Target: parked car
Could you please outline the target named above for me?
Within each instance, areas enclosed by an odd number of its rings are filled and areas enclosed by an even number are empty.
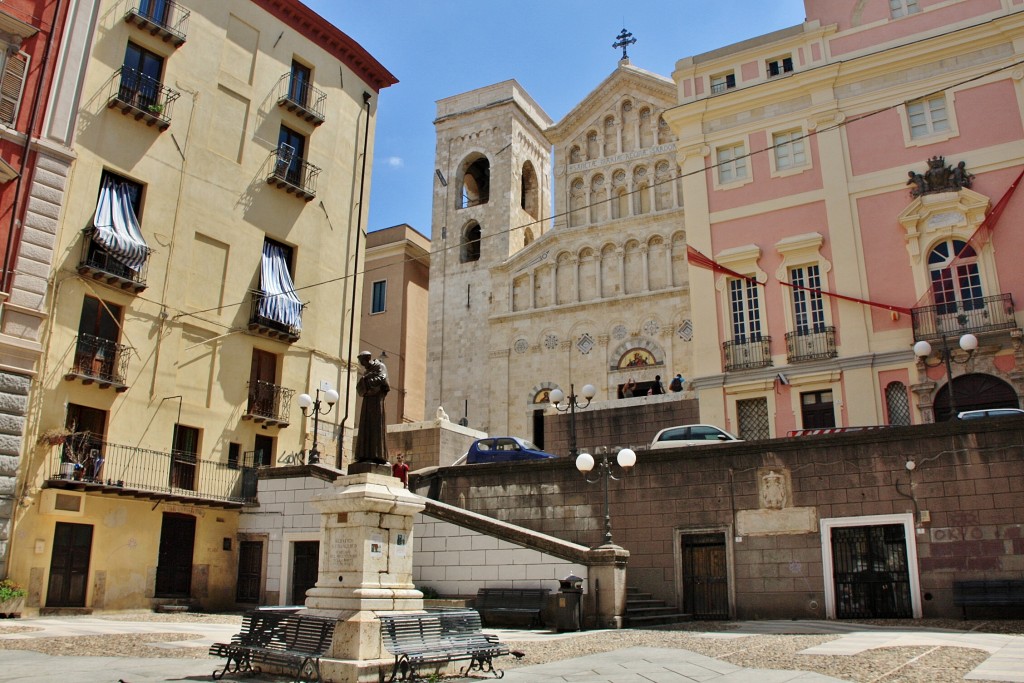
[[[672,448],[684,446],[706,445],[729,442],[738,442],[743,440],[730,433],[713,425],[701,424],[692,424],[666,428],[659,431],[655,436],[649,449],[657,449]]]
[[[517,437],[502,436],[479,439],[472,444],[466,454],[452,464],[473,464],[531,460],[552,459],[558,456],[543,451],[531,442]]]
[[[1024,410],[1013,408],[995,408],[989,409],[963,411],[959,412],[957,417],[961,420],[982,419],[992,417],[1003,417],[1007,416],[1014,417],[1024,416]]]

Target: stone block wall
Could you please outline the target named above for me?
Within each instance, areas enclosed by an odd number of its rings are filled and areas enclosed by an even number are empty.
[[[412,471],[429,467],[450,465],[467,450],[475,439],[485,438],[488,434],[448,421],[435,420],[429,421],[391,425],[387,426],[389,451],[393,456],[399,452],[403,453]]]
[[[31,379],[26,376],[6,372],[0,374],[0,578],[7,576],[7,562],[11,523],[16,497],[17,478],[23,442],[28,395]]]

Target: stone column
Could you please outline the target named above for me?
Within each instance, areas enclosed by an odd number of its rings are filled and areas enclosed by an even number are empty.
[[[422,594],[412,584],[412,535],[414,516],[425,507],[423,499],[405,489],[396,477],[371,472],[340,477],[332,490],[320,494],[311,502],[322,513],[320,560],[317,584],[307,594],[306,603],[309,613],[336,618],[338,622],[328,657],[320,663],[324,678],[341,682],[378,681],[378,668],[394,663],[391,655],[382,649],[378,612],[423,610]]]
[[[612,543],[593,548],[587,552],[588,570],[588,591],[593,601],[592,609],[587,610],[588,616],[593,614],[592,623],[585,624],[589,628],[622,628],[626,605],[627,590],[626,577],[627,564],[630,553],[625,549]]]

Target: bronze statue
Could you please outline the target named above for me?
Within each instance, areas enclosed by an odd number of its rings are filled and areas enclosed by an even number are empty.
[[[955,168],[947,165],[943,156],[934,156],[927,160],[928,168],[924,174],[908,171],[909,180],[905,184],[913,186],[910,191],[910,197],[915,198],[925,194],[944,192],[956,192],[964,188],[970,188],[974,177],[971,173],[967,172],[965,161],[960,161]]]
[[[926,192],[926,183],[924,177],[920,174],[913,171],[908,172],[909,179],[906,184],[909,185],[914,185],[910,192],[911,197],[917,198]]]
[[[362,463],[387,464],[389,459],[386,436],[386,423],[384,409],[384,400],[390,389],[387,376],[387,368],[381,360],[373,360],[370,352],[364,351],[358,354],[357,358],[364,370],[356,385],[357,394],[363,399],[362,403],[354,452],[354,461]]]

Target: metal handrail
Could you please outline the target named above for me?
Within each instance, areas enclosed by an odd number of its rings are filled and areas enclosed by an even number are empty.
[[[259,290],[251,290],[251,309],[249,321],[249,325],[268,328],[287,336],[297,341],[301,333],[301,328],[268,317],[260,313],[260,304],[263,299],[276,295],[271,295]],[[305,303],[301,308],[305,310]]]
[[[835,338],[835,326],[821,326],[816,329],[807,329],[794,332],[788,332],[785,336],[788,362],[794,362],[834,358],[837,354]]]
[[[944,335],[961,335],[967,333],[981,333],[1015,328],[1017,326],[1012,298],[1011,294],[1007,293],[969,299],[951,301],[947,303],[911,308],[914,337],[915,341],[940,339]]]
[[[316,182],[320,172],[320,168],[288,152],[287,146],[283,145],[271,152],[271,172],[267,179],[268,183],[276,183],[292,191],[296,191],[309,198],[316,197]]]
[[[73,362],[68,374],[95,380],[102,383],[120,386],[126,386],[127,371],[132,347],[90,334],[81,334],[76,338]]]
[[[281,423],[289,423],[291,401],[295,390],[261,380],[250,380],[248,384],[248,399],[246,414],[255,418],[272,420]]]
[[[248,496],[242,493],[242,473],[249,468],[230,467],[227,462],[202,459],[195,454],[178,451],[160,451],[96,440],[88,435],[76,439],[76,435],[72,435],[62,444],[54,446],[48,462],[47,479],[54,482],[79,482],[83,485],[93,485],[125,491],[131,490],[221,501],[246,502],[255,497],[255,492]]]
[[[93,238],[96,230],[93,226],[82,231],[84,236],[81,259],[78,266],[79,270],[87,269],[101,272],[142,286],[146,286],[146,281],[149,261],[148,256],[139,271],[135,271],[119,261],[97,242]]]
[[[164,85],[158,80],[128,66],[123,66],[117,70],[112,78],[110,100],[111,105],[119,103],[137,112],[139,116],[144,116],[160,122],[165,126],[170,124],[173,104],[180,96],[179,92]]]
[[[278,98],[278,104],[282,106],[293,106],[301,111],[301,115],[318,125],[325,121],[325,105],[327,94],[307,81],[299,81],[293,78],[291,73],[285,73],[279,80],[277,88]]]
[[[178,44],[184,43],[186,38],[190,11],[173,0],[131,0],[124,19],[137,21],[141,27],[145,28],[149,24],[155,25],[170,37],[174,38]]]
[[[752,339],[742,338],[723,342],[724,367],[726,371],[766,367],[772,365],[770,350],[770,337],[759,337]]]

